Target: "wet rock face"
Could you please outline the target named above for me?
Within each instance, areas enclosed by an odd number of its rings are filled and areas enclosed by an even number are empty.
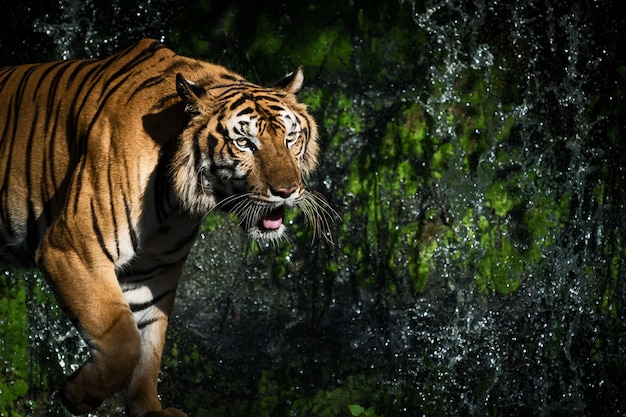
[[[237,230],[235,218],[210,215],[189,260],[178,297],[162,374],[163,401],[211,415],[305,415],[312,409],[320,415],[349,415],[347,404],[361,404],[384,416],[513,415],[617,415],[626,411],[620,400],[625,387],[624,344],[624,172],[626,165],[622,140],[625,82],[617,51],[623,23],[611,1],[585,2],[555,6],[529,0],[515,4],[477,0],[469,2],[403,2],[391,5],[373,4],[357,12],[344,5],[305,11],[284,9],[283,31],[258,24],[267,12],[256,5],[224,13],[258,29],[253,37],[221,43],[234,70],[247,71],[238,56],[250,56],[264,80],[281,75],[280,60],[304,62],[308,86],[300,95],[321,125],[322,163],[312,186],[325,195],[343,218],[333,226],[334,244],[312,240],[300,214],[291,214],[288,245],[257,247]],[[39,352],[51,343],[55,353],[34,358],[55,358],[68,373],[73,364],[67,329],[50,324],[54,341],[37,342]],[[68,12],[57,22],[40,20],[60,54],[77,52],[75,39],[55,35],[75,16]],[[122,30],[87,27],[82,33],[95,54],[120,41]],[[146,27],[149,15],[158,29],[181,18],[150,2],[128,26]],[[50,316],[33,314],[35,334],[44,334]],[[174,30],[171,40],[192,51],[202,49]],[[281,46],[290,23],[299,27],[289,37],[289,48]],[[273,68],[267,61],[267,48],[274,48]],[[265,51],[250,39],[262,38]],[[96,5],[87,3],[79,14]]]

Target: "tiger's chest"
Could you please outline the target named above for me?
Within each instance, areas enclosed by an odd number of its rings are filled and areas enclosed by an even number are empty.
[[[162,273],[162,271],[180,262],[184,262],[198,234],[200,220],[185,213],[177,213],[158,223],[158,228],[148,228],[142,232],[138,247],[128,246],[126,255],[119,258],[116,268],[116,272],[122,286],[131,287],[145,284]]]

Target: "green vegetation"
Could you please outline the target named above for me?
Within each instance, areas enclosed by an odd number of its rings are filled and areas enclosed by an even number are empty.
[[[7,273],[1,273],[0,278],[0,329],[3,343],[0,344],[0,415],[10,417],[15,415],[12,410],[17,401],[28,392],[29,385],[29,371],[27,350],[28,338],[28,318],[26,306],[26,299],[25,284]]]
[[[353,404],[348,406],[349,409],[352,415],[352,416],[359,417],[376,417],[375,410],[371,407],[367,409],[359,405]]]

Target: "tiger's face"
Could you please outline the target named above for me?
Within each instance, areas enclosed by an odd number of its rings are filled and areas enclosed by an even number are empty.
[[[194,213],[204,214],[216,208],[228,210],[238,215],[242,227],[255,239],[274,241],[279,239],[285,231],[284,218],[285,207],[300,207],[316,231],[325,234],[328,224],[330,209],[321,196],[306,189],[305,181],[317,165],[318,144],[316,124],[303,105],[297,101],[295,95],[302,85],[303,75],[301,69],[280,80],[275,88],[263,88],[244,81],[210,87],[206,90],[177,75],[177,92],[184,102],[189,122],[181,136],[172,167],[174,187],[184,207]]]

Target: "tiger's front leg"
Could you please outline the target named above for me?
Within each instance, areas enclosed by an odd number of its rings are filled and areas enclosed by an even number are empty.
[[[134,417],[187,417],[181,411],[174,409],[162,409],[157,393],[157,383],[168,320],[183,265],[184,259],[155,270],[154,276],[140,277],[142,285],[126,286],[123,292],[112,262],[97,249],[89,250],[84,235],[80,245],[74,245],[72,240],[77,231],[71,232],[58,221],[46,234],[38,250],[37,262],[50,284],[60,304],[69,312],[90,349],[91,358],[84,364],[66,382],[60,394],[65,405],[73,414],[82,414],[93,410],[114,393],[126,389],[126,401],[127,415]]]
[[[37,255],[37,263],[50,285],[59,303],[70,315],[90,349],[91,358],[78,369],[65,383],[61,393],[61,397],[66,407],[74,414],[82,414],[93,410],[112,394],[125,388],[131,382],[134,370],[141,358],[141,346],[140,335],[131,310],[123,295],[116,276],[113,264],[97,250],[89,249],[89,240],[81,240],[81,245],[76,245],[69,230],[58,223],[49,228],[39,247]]]

